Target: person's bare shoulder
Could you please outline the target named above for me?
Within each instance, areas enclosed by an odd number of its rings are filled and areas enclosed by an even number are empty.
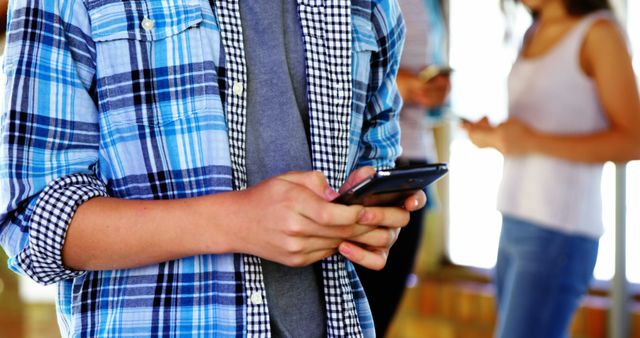
[[[587,33],[582,49],[581,56],[581,61],[583,68],[588,75],[592,75],[597,64],[608,63],[614,63],[629,60],[629,50],[627,41],[621,27],[614,21],[605,18],[601,18],[594,22]]]
[[[613,21],[602,18],[593,23],[587,34],[584,47],[591,50],[605,49],[605,51],[609,48],[615,48],[615,52],[620,52],[622,48],[628,54],[628,48],[626,38],[620,25]]]

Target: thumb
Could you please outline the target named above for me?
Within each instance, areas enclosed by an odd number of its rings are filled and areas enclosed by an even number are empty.
[[[362,167],[357,169],[353,171],[345,182],[340,189],[340,193],[346,191],[366,178],[376,173],[376,168],[369,166],[365,166],[367,167]]]
[[[298,172],[289,172],[278,177],[289,182],[304,186],[326,201],[330,201],[336,198],[338,194],[335,190],[331,188],[324,174],[319,171],[300,171]]]

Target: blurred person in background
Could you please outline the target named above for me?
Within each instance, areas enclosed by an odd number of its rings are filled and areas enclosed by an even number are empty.
[[[4,50],[4,41],[6,26],[7,18],[8,0],[0,0],[0,55],[2,55]]]
[[[399,2],[407,28],[406,39],[397,80],[397,85],[404,102],[400,117],[402,154],[396,162],[396,167],[432,163],[437,161],[436,147],[431,123],[441,117],[443,105],[449,93],[450,85],[448,74],[434,75],[428,82],[419,74],[428,66],[446,66],[446,32],[441,0],[403,0]],[[382,337],[387,332],[396,312],[413,269],[418,247],[421,240],[425,215],[424,209],[411,213],[409,224],[401,231],[395,246],[391,249],[385,268],[377,271],[358,266],[356,268],[363,284],[372,311],[377,334]],[[432,205],[434,200],[431,195],[427,202]]]
[[[600,189],[603,163],[607,161],[623,162],[640,157],[640,105],[637,86],[624,33],[614,17],[606,0],[521,0],[533,14],[534,22],[526,34],[520,53],[509,74],[509,117],[506,122],[493,126],[486,118],[474,123],[462,123],[476,146],[495,148],[505,156],[504,170],[498,202],[503,219],[495,277],[499,315],[496,336],[501,338],[520,337],[566,337],[573,313],[590,285],[597,256],[599,238],[603,232]]]
[[[0,34],[3,36],[5,32],[6,28],[7,16],[8,0],[0,0]]]

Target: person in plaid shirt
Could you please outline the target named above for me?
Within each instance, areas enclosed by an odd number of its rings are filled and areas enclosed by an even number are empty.
[[[405,29],[395,0],[256,1],[222,0],[14,0],[10,5],[4,69],[7,79],[0,129],[0,242],[9,256],[9,268],[42,284],[58,283],[58,319],[63,336],[194,336],[213,337],[296,336],[367,337],[375,335],[367,301],[351,262],[375,269],[383,268],[388,250],[411,212],[424,206],[426,198],[421,191],[406,200],[404,208],[345,206],[330,202],[338,193],[378,169],[391,167],[400,152],[397,116],[401,102],[394,84]]]

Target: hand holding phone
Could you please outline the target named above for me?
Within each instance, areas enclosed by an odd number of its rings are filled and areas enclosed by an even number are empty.
[[[363,180],[338,196],[333,202],[347,205],[356,204],[367,206],[401,206],[407,198],[419,190],[423,189],[443,176],[447,173],[448,169],[446,164],[440,163],[438,164],[432,164],[400,168],[389,170],[381,170]]]
[[[438,76],[449,76],[453,71],[452,67],[444,66],[430,65],[421,70],[418,74],[418,78],[424,82],[428,82],[437,77]]]

